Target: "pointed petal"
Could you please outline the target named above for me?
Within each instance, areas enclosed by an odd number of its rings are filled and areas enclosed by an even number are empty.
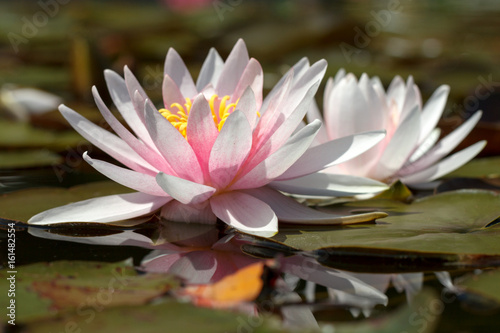
[[[277,233],[278,229],[278,221],[276,216],[272,210],[267,204],[252,196],[241,192],[234,191],[225,193],[215,196],[210,199],[212,210],[217,217],[229,225],[244,232],[264,237],[270,237]]]
[[[355,157],[369,149],[382,140],[385,136],[385,131],[373,131],[329,141],[323,144],[309,148],[287,171],[275,180],[283,180],[295,178],[309,174],[323,169],[328,167],[342,163]]]
[[[125,121],[134,132],[139,137],[146,142],[150,141],[149,136],[145,127],[143,118],[139,116],[137,111],[132,102],[131,96],[129,93],[125,80],[115,72],[111,70],[105,70],[104,73],[107,86],[111,97],[115,105]]]
[[[292,194],[312,196],[349,196],[357,194],[370,193],[377,193],[389,189],[386,184],[369,178],[347,175],[320,173],[321,172],[294,179],[283,181],[275,181],[270,184],[273,188]]]
[[[179,177],[185,179],[190,180],[196,183],[203,183],[203,173],[196,156],[191,146],[179,131],[154,108],[151,103],[145,102],[145,118],[147,127],[158,149]]]
[[[415,149],[420,133],[420,110],[416,105],[414,108],[398,127],[396,131],[380,157],[373,173],[370,177],[376,179],[384,179],[391,176],[401,168]]]
[[[262,103],[263,81],[263,73],[262,68],[259,62],[252,57],[248,63],[245,69],[242,74],[240,79],[233,93],[231,98],[231,102],[236,102],[242,95],[247,88],[250,87],[254,93],[254,97],[257,102],[258,109],[260,109]]]
[[[176,200],[184,204],[197,204],[207,200],[215,192],[215,188],[173,176],[161,172],[155,177],[158,184],[162,189]]]
[[[429,136],[432,131],[436,126],[442,114],[450,91],[450,87],[446,85],[443,85],[436,89],[423,108],[421,116],[422,117],[421,124],[421,131],[419,139],[419,145]]]
[[[162,87],[162,93],[164,105],[165,108],[169,109],[173,103],[178,103],[182,105],[185,103],[185,99],[178,86],[169,75],[165,75],[163,80]],[[192,95],[191,97],[196,95]]]
[[[438,163],[416,173],[400,178],[401,181],[407,184],[412,184],[432,181],[445,175],[457,169],[472,159],[483,149],[486,144],[486,141],[480,141],[444,159]]]
[[[279,149],[261,162],[255,167],[235,182],[230,188],[235,189],[256,188],[263,186],[284,173],[290,166],[294,164],[307,149],[310,145],[314,137],[318,131],[321,125],[320,121],[315,121],[308,125],[298,132],[292,137]]]
[[[102,222],[100,223],[112,222],[136,217],[148,214],[155,211],[166,203],[172,199],[168,197],[153,196],[148,194],[137,192],[124,194],[113,195],[95,198],[73,203],[48,210],[34,216],[27,222],[31,224],[44,225],[58,223],[81,222]]]
[[[323,122],[323,118],[316,102],[312,102],[310,109],[307,112],[306,117],[307,123],[310,123],[315,120],[319,120]],[[329,140],[325,125],[323,124],[320,129],[315,139],[314,145],[317,144],[322,144],[328,142]]]
[[[247,157],[252,145],[252,130],[244,114],[240,111],[236,110],[228,117],[217,138],[210,153],[209,164],[209,168],[211,180],[216,188],[225,188],[234,178]]]
[[[268,204],[277,216],[280,222],[299,224],[333,225],[348,224],[359,222],[364,222],[387,216],[383,213],[375,213],[351,215],[346,216],[319,211],[308,207],[300,203],[295,200],[280,193],[276,190],[266,187],[246,190],[244,192],[249,194]]]
[[[242,111],[246,117],[248,122],[253,130],[257,123],[257,114],[258,110],[254,92],[251,87],[247,87],[240,98],[237,105],[236,109]]]
[[[471,132],[481,117],[482,112],[478,111],[468,120],[440,141],[422,157],[418,160],[405,168],[401,172],[402,175],[406,175],[426,168],[433,164],[445,156],[458,146],[461,141]]]
[[[425,154],[429,152],[432,147],[437,143],[440,137],[441,133],[441,129],[437,128],[435,128],[421,144],[419,144],[418,148],[414,151],[408,160],[405,165],[407,164],[411,164],[415,162],[425,155]],[[404,173],[405,166],[404,168],[400,170],[399,174]]]
[[[147,146],[130,133],[114,116],[103,102],[95,86],[92,89],[95,102],[106,121],[115,132],[140,156],[157,170],[160,169],[165,172],[172,172],[171,168],[162,156],[155,150],[154,151]]]
[[[215,85],[222,71],[224,64],[223,60],[215,49],[211,48],[203,64],[198,77],[196,85],[196,89],[200,92],[210,83]]]
[[[216,90],[219,96],[232,95],[244,70],[247,65],[249,61],[248,51],[245,44],[242,39],[239,39],[235,45],[227,58],[223,68],[216,86]]]
[[[59,110],[63,116],[79,134],[106,153],[133,170],[144,173],[151,174],[155,174],[157,170],[143,159],[121,139],[116,136],[91,122],[73,110],[64,105],[60,105]]]
[[[155,177],[153,176],[126,169],[101,160],[93,159],[85,152],[82,157],[93,167],[98,171],[107,177],[120,184],[143,193],[158,196],[168,196],[156,182]]]
[[[192,78],[185,64],[179,54],[172,48],[170,48],[167,54],[164,67],[164,74],[169,76],[175,83],[178,87],[183,96],[187,97],[191,97],[197,95],[197,91]]]
[[[180,202],[176,200],[172,200],[162,207],[161,212],[161,217],[167,221],[180,222],[192,223],[209,224],[214,224],[217,222],[217,218],[212,211],[210,204],[208,201],[203,202],[199,204],[193,205],[187,205]]]
[[[199,94],[194,100],[188,117],[188,121],[186,131],[186,137],[191,147],[194,147],[194,151],[199,161],[201,167],[205,175],[205,179],[209,181],[209,156],[219,132],[213,120],[212,114],[208,103],[203,94]]]

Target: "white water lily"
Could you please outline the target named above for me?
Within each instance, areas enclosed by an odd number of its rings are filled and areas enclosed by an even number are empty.
[[[419,89],[410,75],[406,83],[399,76],[395,77],[386,91],[377,77],[370,78],[364,73],[359,80],[351,73],[347,74],[341,69],[335,77],[328,80],[324,95],[323,118],[315,106],[308,113],[308,121],[324,118],[324,125],[317,137],[319,144],[345,136],[372,130],[383,129],[387,130],[387,136],[373,148],[348,162],[323,170],[326,172],[367,177],[388,183],[398,179],[407,184],[414,184],[430,182],[458,168],[476,156],[485,147],[486,141],[478,142],[452,155],[445,157],[469,134],[481,117],[481,111],[477,112],[461,126],[438,142],[440,131],[436,126],[443,112],[450,88],[445,85],[440,86],[423,106]]]

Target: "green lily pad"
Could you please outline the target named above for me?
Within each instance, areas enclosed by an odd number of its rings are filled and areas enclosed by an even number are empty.
[[[86,142],[78,133],[74,131],[56,132],[33,127],[27,123],[22,123],[6,121],[0,121],[0,148],[45,148],[58,151],[62,151],[78,145],[85,144]]]
[[[281,228],[279,232],[273,239],[295,248],[303,250],[315,250],[321,248],[351,248],[397,250],[425,253],[485,255],[500,255],[500,225],[491,223],[500,216],[500,196],[492,192],[475,190],[462,190],[453,192],[448,192],[417,200],[410,204],[406,204],[398,201],[378,199],[349,203],[331,208],[334,213],[355,213],[379,210],[387,212],[389,216],[383,219],[379,219],[375,224],[353,225],[336,228],[315,228],[289,229]]]
[[[276,333],[285,331],[278,329],[278,321],[271,318],[256,318],[248,315],[196,307],[192,305],[179,303],[175,301],[168,301],[160,304],[141,306],[134,306],[115,308],[106,308],[101,312],[89,310],[85,313],[75,314],[58,319],[54,319],[28,324],[24,332],[28,333],[33,332],[41,333],[58,332],[79,332],[110,332],[133,333],[137,332],[152,333],[161,331],[190,333],[195,332],[213,333],[230,332]]]
[[[486,271],[479,274],[470,274],[460,279],[456,284],[457,287],[464,290],[468,292],[472,292],[479,295],[484,298],[491,300],[495,302],[500,306],[500,286],[499,282],[500,278],[500,269],[490,271]]]
[[[471,161],[460,168],[448,174],[446,178],[453,177],[496,177],[500,177],[500,157],[496,156],[497,157],[478,158]]]
[[[130,261],[115,263],[85,262],[74,261],[61,261],[49,263],[39,263],[17,267],[17,273],[13,274],[5,270],[0,272],[0,287],[7,291],[10,281],[6,279],[15,275],[15,286],[16,322],[18,324],[43,319],[75,312],[81,316],[86,317],[86,313],[99,312],[106,308],[119,306],[142,305],[163,294],[178,284],[176,280],[163,274],[137,274]],[[10,299],[3,297],[0,303],[3,308],[9,305]]]
[[[16,221],[27,222],[33,216],[43,211],[74,202],[101,196],[133,192],[133,190],[111,181],[104,181],[102,182],[94,182],[69,188],[38,188],[21,190],[2,195],[0,202],[0,217]]]
[[[47,150],[29,150],[25,151],[0,151],[0,169],[25,168],[33,167],[48,166],[57,164],[62,163],[63,159],[60,155],[54,153]]]

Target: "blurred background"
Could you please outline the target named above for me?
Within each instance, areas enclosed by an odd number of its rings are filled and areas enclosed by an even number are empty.
[[[326,77],[333,76],[341,67],[358,75],[364,72],[371,76],[378,75],[386,87],[396,74],[406,79],[411,74],[422,91],[424,102],[440,84],[450,84],[451,92],[441,124],[444,135],[477,110],[482,108],[484,115],[478,127],[457,149],[485,138],[490,142],[481,155],[498,155],[500,151],[500,2],[494,0],[430,1],[394,0],[366,1],[205,0],[93,1],[68,0],[0,1],[0,168],[0,184],[4,187],[13,170],[29,170],[33,182],[47,182],[46,177],[36,176],[36,169],[42,167],[52,168],[51,179],[65,185],[70,178],[86,168],[79,156],[86,150],[93,149],[74,132],[56,110],[57,105],[63,102],[92,120],[105,126],[90,94],[91,85],[97,85],[103,97],[109,101],[102,72],[108,67],[122,74],[124,64],[130,67],[153,100],[160,102],[164,58],[169,48],[175,48],[183,58],[195,79],[208,50],[214,46],[224,59],[238,38],[244,38],[250,54],[262,64],[265,74],[265,89],[269,90],[287,69],[305,55],[313,62],[325,57],[329,64]],[[321,106],[323,87],[316,97]],[[10,179],[11,189],[16,180]]]

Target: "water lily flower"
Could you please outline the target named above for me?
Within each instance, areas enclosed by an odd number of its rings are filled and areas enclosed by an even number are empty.
[[[178,53],[171,48],[166,56],[163,86],[163,105],[157,110],[129,69],[125,67],[124,78],[110,70],[105,71],[106,82],[113,102],[132,132],[119,122],[104,103],[94,86],[92,90],[96,103],[104,118],[117,135],[111,133],[94,124],[66,106],[61,105],[59,111],[82,136],[124,165],[123,167],[92,158],[85,152],[84,159],[97,170],[109,178],[138,192],[95,198],[52,209],[36,215],[28,221],[32,224],[46,224],[70,222],[112,222],[153,213],[158,210],[165,220],[214,224],[218,219],[239,230],[268,237],[277,232],[278,218],[287,223],[322,223],[335,224],[371,220],[380,215],[365,214],[350,216],[341,216],[324,213],[303,206],[273,188],[277,184],[314,173],[328,166],[342,162],[361,153],[383,138],[384,133],[380,131],[351,136],[308,149],[321,126],[320,121],[315,121],[304,127],[299,126],[311,103],[326,69],[326,62],[321,60],[310,66],[306,59],[288,72],[263,101],[262,96],[263,73],[260,65],[254,58],[250,59],[244,42],[240,39],[224,62],[214,49],[209,52],[195,84]],[[351,186],[344,184],[321,189],[331,194],[365,191],[379,191],[386,186],[380,182],[359,180]]]
[[[377,77],[370,78],[364,73],[359,80],[351,73],[347,74],[342,68],[335,77],[328,80],[324,95],[324,125],[317,137],[320,143],[360,132],[379,129],[387,129],[387,136],[372,149],[345,163],[329,168],[324,172],[363,176],[389,183],[397,179],[407,184],[428,183],[458,168],[476,156],[485,147],[486,141],[478,142],[459,152],[445,158],[468,134],[474,127],[481,117],[481,112],[477,112],[457,129],[438,142],[440,131],[436,126],[443,112],[449,91],[449,87],[445,85],[440,86],[423,106],[419,89],[410,75],[406,83],[399,76],[395,77],[386,91]],[[310,121],[322,118],[316,106],[307,113]]]

